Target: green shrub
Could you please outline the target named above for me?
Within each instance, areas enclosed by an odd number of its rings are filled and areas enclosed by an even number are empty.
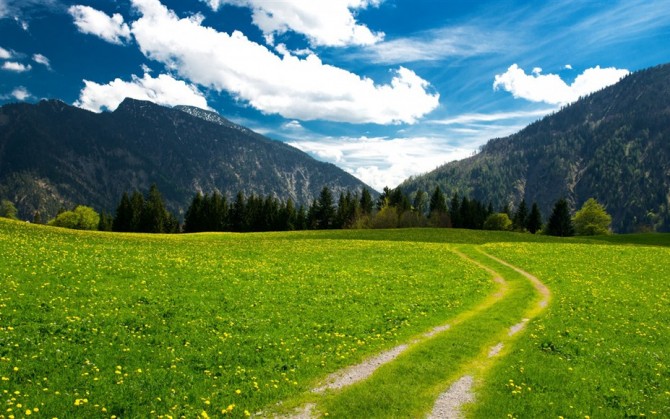
[[[100,216],[96,211],[89,207],[85,206],[77,206],[74,211],[66,211],[58,215],[55,219],[51,220],[48,224],[52,226],[81,230],[97,230],[100,222]]]

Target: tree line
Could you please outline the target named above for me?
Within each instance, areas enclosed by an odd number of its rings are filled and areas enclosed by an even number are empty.
[[[89,207],[79,206],[71,211],[62,211],[47,224],[66,228],[123,232],[174,233],[215,232],[219,231],[248,232],[359,228],[389,228],[434,227],[515,231],[562,236],[608,234],[612,218],[595,199],[590,199],[572,217],[566,199],[558,199],[545,226],[538,204],[533,203],[529,211],[524,199],[513,211],[507,206],[495,212],[493,206],[455,193],[449,200],[437,186],[432,194],[419,190],[412,199],[399,188],[393,189],[385,188],[376,201],[365,187],[360,193],[342,192],[336,200],[328,186],[323,188],[320,194],[308,207],[298,206],[291,200],[281,201],[274,197],[246,196],[240,191],[231,202],[219,192],[195,194],[181,224],[176,216],[168,211],[159,189],[154,183],[145,195],[137,191],[130,193],[124,192],[113,216],[105,213],[99,214]],[[0,206],[0,216],[16,219],[16,210],[9,201],[3,200]]]

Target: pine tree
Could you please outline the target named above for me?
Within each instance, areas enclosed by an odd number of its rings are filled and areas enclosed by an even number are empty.
[[[363,188],[361,195],[360,203],[360,207],[363,214],[367,215],[371,215],[374,205],[372,197],[368,189],[367,188]]]
[[[439,186],[436,187],[431,197],[429,205],[429,217],[432,218],[438,216],[447,212],[447,210],[445,198]]]
[[[567,201],[564,198],[560,198],[555,204],[551,215],[548,222],[546,231],[548,235],[565,237],[574,235],[574,228]]]
[[[134,232],[138,232],[142,231],[142,214],[144,210],[145,202],[144,196],[138,191],[134,191],[130,198],[131,206],[131,221],[130,226],[128,231]]]
[[[426,215],[429,210],[428,202],[429,204],[428,197],[427,199],[428,194],[421,189],[419,189],[416,194],[413,201],[413,206],[415,211],[422,215]]]
[[[203,226],[203,206],[204,206],[202,193],[198,192],[193,198],[190,205],[187,210],[185,214],[184,221],[184,232],[191,233],[204,231]]]
[[[328,229],[332,228],[335,216],[335,211],[332,194],[330,190],[327,186],[324,186],[321,192],[315,208],[315,218],[317,229]]]
[[[513,228],[516,230],[523,231],[526,226],[528,214],[527,206],[525,200],[526,199],[522,199],[514,215],[513,220]]]
[[[386,187],[384,187],[384,188],[378,199],[376,204],[376,208],[378,211],[390,205],[390,198],[391,192],[390,188]]]
[[[112,231],[114,218],[109,214],[104,211],[100,213],[100,216],[98,228],[99,231]]]
[[[308,229],[308,218],[307,213],[304,206],[302,205],[301,205],[298,210],[296,215],[295,228],[297,230],[304,230]]]
[[[236,196],[235,200],[230,210],[230,218],[231,230],[236,232],[245,231],[247,227],[247,223],[246,204],[244,195],[242,191],[239,191]]]
[[[162,196],[156,184],[151,184],[145,204],[141,214],[139,230],[143,232],[152,233],[163,233],[167,231],[166,224],[168,216]]]
[[[451,219],[451,223],[453,228],[463,228],[462,221],[460,215],[460,202],[459,198],[458,193],[454,193],[454,194],[451,200],[449,210],[449,214]]]
[[[216,190],[209,198],[206,206],[205,204],[204,214],[206,218],[206,224],[210,231],[226,231],[228,226],[228,205],[225,197]]]
[[[112,230],[118,232],[129,232],[133,231],[133,222],[134,216],[132,203],[130,198],[126,192],[124,192],[121,199],[116,211],[112,226]]]
[[[536,203],[533,203],[530,214],[527,219],[526,225],[526,229],[532,234],[534,234],[542,228],[542,219],[541,214],[538,207]]]
[[[297,229],[297,219],[298,213],[295,208],[293,201],[289,198],[285,204],[281,207],[280,212],[280,219],[279,224],[280,230],[285,231],[291,231]]]

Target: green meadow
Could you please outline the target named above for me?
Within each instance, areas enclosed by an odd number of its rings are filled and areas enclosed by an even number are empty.
[[[286,412],[312,402],[315,415],[339,417],[422,417],[429,413],[437,397],[464,373],[475,376],[475,401],[463,410],[470,417],[575,417],[670,416],[670,283],[670,251],[666,235],[623,236],[601,240],[558,239],[524,234],[441,229],[334,231],[246,234],[143,235],[72,231],[0,220],[0,417],[237,417]],[[328,375],[400,344],[408,344],[408,349],[365,381],[321,394],[311,393]],[[537,306],[542,297],[524,275],[488,257],[489,254],[534,275],[552,291],[547,307]],[[523,331],[509,337],[508,328],[525,318],[530,319]],[[487,357],[489,348],[499,342],[505,343],[499,356]],[[452,327],[429,338],[423,334],[445,323]]]

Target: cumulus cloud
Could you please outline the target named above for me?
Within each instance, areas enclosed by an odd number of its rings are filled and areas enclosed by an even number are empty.
[[[10,59],[12,56],[11,52],[1,47],[0,48],[0,59]]]
[[[2,68],[4,70],[20,73],[29,71],[33,68],[29,65],[25,65],[21,63],[17,62],[9,61],[7,61],[3,63]]]
[[[395,187],[410,176],[427,172],[449,161],[465,158],[472,154],[472,149],[452,146],[443,138],[422,137],[402,138],[330,138],[319,140],[293,140],[290,144],[314,156],[319,159],[333,163],[349,172],[377,190],[381,190],[386,186]]]
[[[205,109],[210,109],[204,96],[195,86],[188,84],[183,81],[174,79],[171,75],[162,74],[153,79],[149,74],[144,74],[143,78],[133,75],[131,81],[127,82],[118,78],[106,84],[100,84],[84,79],[85,86],[80,93],[79,99],[75,102],[76,106],[96,112],[100,112],[104,109],[113,110],[127,97],[140,100],[147,100],[162,105],[172,106],[177,105],[189,105]]]
[[[496,75],[493,86],[495,90],[502,89],[511,93],[516,98],[520,98],[535,102],[543,102],[556,105],[561,105],[573,102],[581,97],[616,83],[630,72],[626,69],[606,68],[595,67],[586,70],[581,74],[569,85],[562,80],[558,75],[552,74],[543,75],[533,70],[533,75],[529,75],[516,64],[512,64],[505,73]]]
[[[264,46],[253,42],[240,32],[236,31],[229,35],[203,26],[200,17],[180,18],[157,0],[133,0],[133,4],[143,17],[132,23],[132,32],[142,52],[149,58],[163,63],[181,76],[193,82],[220,91],[225,90],[264,113],[281,115],[290,119],[311,120],[320,119],[340,122],[385,124],[405,122],[413,123],[439,105],[439,94],[429,92],[430,84],[411,70],[401,67],[394,71],[390,83],[381,85],[340,68],[325,64],[313,53],[302,59],[287,52],[280,57]]]
[[[43,65],[49,69],[51,69],[51,67],[50,60],[45,56],[41,54],[38,53],[33,55],[32,59],[37,63]]]
[[[12,91],[11,96],[16,99],[20,101],[24,101],[32,96],[26,88],[22,86],[19,86]]]
[[[123,16],[117,13],[112,16],[88,6],[78,5],[70,7],[68,10],[80,32],[95,35],[111,43],[118,44],[123,44],[125,40],[130,40],[130,27],[125,23]]]
[[[300,123],[300,122],[296,120],[292,120],[283,124],[282,127],[283,130],[292,131],[300,131],[304,130],[304,128]]]
[[[380,5],[381,0],[288,0],[278,1],[256,0],[204,0],[213,10],[217,10],[224,4],[251,8],[253,22],[264,34],[268,43],[273,45],[275,36],[292,31],[306,36],[312,45],[326,46],[371,45],[383,39],[384,34],[372,32],[369,28],[356,22],[354,11]]]

